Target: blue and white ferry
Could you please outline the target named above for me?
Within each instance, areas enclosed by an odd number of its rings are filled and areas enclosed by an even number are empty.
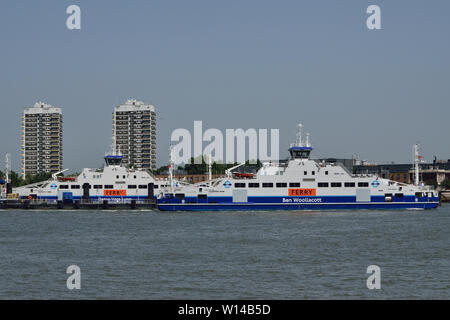
[[[189,210],[197,211],[224,210],[337,210],[360,209],[429,209],[438,207],[439,203],[438,194],[431,187],[420,185],[409,185],[381,178],[376,175],[355,175],[339,164],[324,163],[317,160],[309,159],[312,149],[308,139],[303,144],[301,132],[301,124],[297,136],[297,142],[289,147],[290,159],[285,163],[266,163],[254,174],[232,172],[236,167],[227,170],[226,177],[188,186],[172,187],[163,191],[158,198],[158,209],[166,211]]]
[[[62,177],[57,175],[67,170],[53,174],[51,179],[42,182],[20,187],[14,188],[13,193],[17,195],[21,199],[26,199],[50,203],[61,201],[72,201],[101,202],[106,200],[112,203],[128,203],[132,201],[139,203],[155,198],[163,189],[169,186],[169,180],[157,180],[148,172],[144,170],[136,170],[122,165],[123,156],[120,151],[116,152],[115,147],[113,142],[112,151],[104,156],[105,164],[104,168],[98,169],[84,168],[78,176],[74,177]]]

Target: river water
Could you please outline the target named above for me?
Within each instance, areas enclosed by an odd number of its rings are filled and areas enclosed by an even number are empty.
[[[450,292],[450,205],[444,205],[434,210],[388,211],[339,211],[305,212],[282,211],[264,212],[187,212],[167,213],[156,211],[21,211],[8,210],[0,211],[0,299],[353,299],[449,299]],[[81,271],[81,290],[68,290],[66,268],[71,265],[78,265]],[[369,290],[366,285],[368,265],[380,266],[381,289]]]

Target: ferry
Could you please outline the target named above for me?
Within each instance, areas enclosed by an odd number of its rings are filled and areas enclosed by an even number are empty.
[[[183,210],[188,211],[235,210],[338,210],[361,209],[429,209],[439,207],[438,193],[429,186],[420,185],[418,181],[418,165],[416,161],[416,171],[417,176],[415,185],[406,184],[382,178],[376,175],[355,175],[339,164],[323,162],[309,158],[313,149],[310,144],[308,134],[305,143],[302,139],[302,127],[299,123],[296,143],[292,144],[289,149],[290,157],[287,162],[265,163],[255,174],[232,172],[242,164],[227,170],[225,178],[217,179],[193,185],[174,187],[170,182],[169,187],[158,195],[157,205],[160,210],[167,211]]]
[[[168,187],[168,180],[157,180],[150,174],[147,171],[130,169],[122,165],[123,157],[121,153],[116,151],[113,143],[112,151],[104,156],[105,163],[104,168],[98,169],[84,168],[78,176],[74,177],[62,177],[58,175],[66,171],[66,170],[53,174],[50,180],[30,185],[14,188],[12,192],[22,199],[37,200],[41,202],[54,203],[59,201],[70,202],[76,201],[95,202],[101,202],[105,200],[111,203],[127,203],[134,200],[138,203],[153,199],[166,187]],[[173,182],[176,186],[179,182]]]

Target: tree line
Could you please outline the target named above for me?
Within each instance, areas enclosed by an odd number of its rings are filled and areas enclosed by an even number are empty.
[[[203,174],[208,174],[208,165],[205,160],[205,157],[202,156],[201,163],[194,163],[194,159],[192,156],[190,163],[185,164],[176,168],[179,170],[184,170],[188,175]],[[237,165],[237,162],[224,164],[224,163],[213,162],[211,165],[212,174],[224,174],[226,170]],[[257,163],[252,164],[247,160],[245,164],[246,169],[254,170],[258,170],[262,165],[259,159],[255,162]],[[167,174],[168,166],[162,166],[153,173],[157,175],[163,174]]]
[[[24,178],[20,175],[14,171],[9,172],[9,178],[13,187],[18,187],[26,185],[40,182],[48,180],[52,177],[52,174],[43,172],[34,175],[30,174],[27,174],[25,178]],[[4,172],[0,171],[0,177],[4,180],[5,176]]]

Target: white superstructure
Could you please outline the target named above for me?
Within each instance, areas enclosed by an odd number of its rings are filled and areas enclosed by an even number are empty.
[[[147,200],[157,196],[163,189],[169,187],[169,180],[157,180],[145,170],[125,168],[122,164],[123,155],[116,151],[113,143],[112,152],[105,155],[105,165],[103,169],[96,169],[84,168],[80,174],[76,177],[61,177],[57,175],[65,171],[63,171],[53,174],[52,179],[39,183],[22,187],[14,188],[13,193],[24,199],[30,199],[43,200],[51,202],[69,200],[74,201],[99,202],[105,200],[120,202],[129,202],[134,199],[138,202]]]

